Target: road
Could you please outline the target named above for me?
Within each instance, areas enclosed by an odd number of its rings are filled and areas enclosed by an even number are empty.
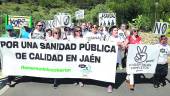
[[[170,71],[169,74],[167,77],[167,85],[163,87],[155,88],[154,88],[150,78],[152,77],[152,74],[145,74],[146,78],[140,78],[140,79],[136,77],[135,80],[136,84],[135,85],[135,89],[134,91],[130,91],[126,86],[125,79],[126,74],[122,71],[122,72],[117,73],[116,79],[116,83],[114,86],[113,92],[111,93],[107,93],[107,87],[108,83],[103,82],[94,80],[84,80],[85,85],[84,87],[76,86],[73,84],[75,80],[73,79],[58,79],[58,85],[57,87],[53,87],[53,79],[41,78],[34,78],[26,77],[19,79],[18,80],[16,84],[14,84],[14,86],[9,88],[2,96],[169,96],[170,92]]]

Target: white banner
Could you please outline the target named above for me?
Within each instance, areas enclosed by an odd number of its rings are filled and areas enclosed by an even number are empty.
[[[2,72],[4,76],[11,75],[32,76],[38,77],[53,78],[85,78],[92,79],[109,82],[115,82],[116,67],[117,49],[117,45],[112,42],[107,42],[101,41],[97,43],[92,42],[78,41],[51,41],[35,40],[13,39],[2,39],[1,37],[0,42],[0,49],[2,56]]]
[[[114,13],[99,13],[99,26],[111,26],[116,25],[116,14]]]
[[[168,23],[166,22],[157,22],[155,23],[154,32],[155,34],[164,35],[166,34],[168,27]]]
[[[75,12],[76,20],[83,19],[84,19],[84,10],[80,10]]]
[[[72,23],[71,20],[71,15],[67,14],[58,14],[60,15],[55,15],[54,18],[54,23],[55,21],[57,25],[55,26],[58,27],[65,26],[70,27]]]
[[[127,64],[127,73],[135,73],[133,74],[142,73],[155,73],[155,70],[157,63],[159,53],[159,49],[155,46],[157,45],[148,45],[140,44],[138,45],[134,44],[130,44],[128,49]]]

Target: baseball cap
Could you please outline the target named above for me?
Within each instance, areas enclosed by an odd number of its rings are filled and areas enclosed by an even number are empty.
[[[13,26],[11,25],[6,25],[6,30],[13,30]]]

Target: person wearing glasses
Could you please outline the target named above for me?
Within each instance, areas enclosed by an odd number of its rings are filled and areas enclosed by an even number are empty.
[[[56,40],[62,40],[61,35],[61,28],[57,27],[55,28],[53,28],[52,33],[53,39]]]
[[[30,33],[29,38],[34,39],[45,39],[45,32],[43,32],[43,25],[41,21],[37,21],[35,24],[35,29],[34,29],[32,33],[31,31],[31,35]]]
[[[83,36],[81,32],[82,32],[82,30],[80,26],[75,26],[73,30],[73,34],[72,38],[69,38],[71,39],[69,40],[74,42],[83,40]],[[82,81],[84,80],[80,79],[75,79],[75,81],[74,85],[80,85],[78,86],[83,87],[84,85]]]
[[[126,50],[126,54],[128,49],[128,44],[142,44],[142,40],[141,36],[138,35],[138,31],[134,28],[133,30],[132,28],[131,34],[132,35],[128,36],[125,42]],[[127,74],[126,78],[126,82],[128,87],[130,90],[134,90],[134,74]],[[144,75],[143,74],[143,76],[144,76]]]
[[[93,25],[91,29],[91,32],[85,33],[87,34],[83,37],[85,38],[89,41],[94,40],[101,40],[102,38],[101,34],[98,32],[98,26],[97,25]]]

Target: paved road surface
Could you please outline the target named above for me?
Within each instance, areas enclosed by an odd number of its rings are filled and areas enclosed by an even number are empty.
[[[108,84],[107,83],[93,80],[85,80],[86,85],[83,87],[73,85],[73,80],[69,79],[62,79],[58,80],[59,85],[58,86],[54,88],[53,85],[53,79],[35,78],[30,78],[26,77],[18,80],[18,84],[14,84],[15,86],[8,89],[2,96],[170,96],[170,82],[168,81],[167,80],[167,85],[164,87],[157,88],[153,88],[151,81],[152,74],[145,74],[146,78],[144,79],[135,79],[136,83],[134,92],[127,89],[125,81],[124,82],[125,77],[125,73],[118,73],[116,83],[112,93],[107,93],[107,92],[106,88]],[[170,80],[170,71],[169,74],[167,78],[168,79]]]

